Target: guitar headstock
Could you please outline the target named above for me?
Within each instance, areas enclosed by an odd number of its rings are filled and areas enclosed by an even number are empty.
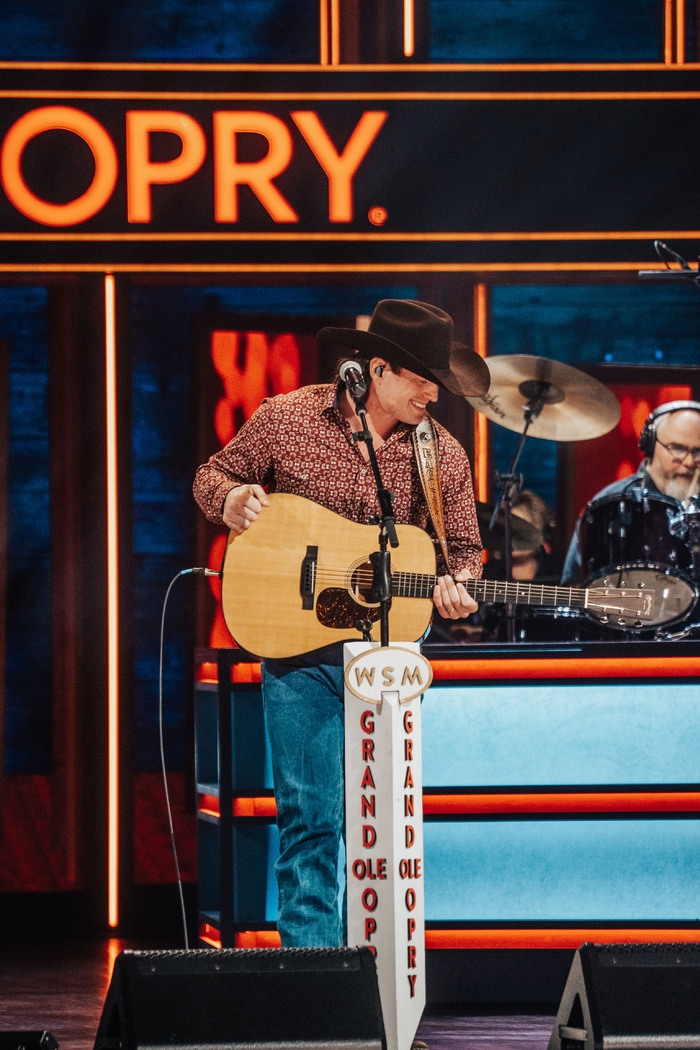
[[[642,588],[628,588],[597,587],[588,589],[585,608],[588,613],[602,623],[621,628],[640,629],[654,619],[655,591]]]

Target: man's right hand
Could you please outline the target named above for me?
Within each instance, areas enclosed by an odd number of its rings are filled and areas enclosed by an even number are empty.
[[[256,519],[262,508],[269,505],[268,498],[263,488],[256,484],[246,484],[231,489],[227,495],[223,507],[223,523],[236,534],[240,534],[248,528]]]

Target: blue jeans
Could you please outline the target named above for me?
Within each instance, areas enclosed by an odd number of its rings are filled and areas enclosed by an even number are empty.
[[[337,947],[343,944],[343,924],[340,913],[338,885],[338,860],[344,829],[344,746],[343,667],[331,664],[301,665],[265,660],[262,665],[263,704],[270,743],[280,842],[280,855],[275,866],[279,897],[278,927],[283,947]]]

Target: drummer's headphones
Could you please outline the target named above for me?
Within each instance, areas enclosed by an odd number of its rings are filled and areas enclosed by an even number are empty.
[[[640,433],[638,447],[649,460],[653,455],[656,439],[657,421],[661,416],[683,410],[692,410],[700,413],[700,402],[679,400],[663,404],[652,411],[647,418]]]

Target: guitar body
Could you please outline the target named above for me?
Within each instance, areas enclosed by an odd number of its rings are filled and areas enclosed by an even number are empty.
[[[379,621],[379,607],[368,603],[367,591],[371,573],[368,556],[378,550],[379,527],[354,523],[319,505],[296,495],[277,493],[269,497],[270,503],[245,533],[229,535],[222,567],[222,607],[225,624],[238,646],[261,658],[280,659],[292,657],[340,642],[361,639],[362,635],[355,625],[357,620]],[[398,525],[399,547],[390,550],[392,571],[434,574],[436,567],[434,545],[423,529],[408,525]],[[426,633],[434,609],[431,598],[393,597],[389,617],[390,641],[416,641]],[[373,637],[379,638],[378,624]]]

